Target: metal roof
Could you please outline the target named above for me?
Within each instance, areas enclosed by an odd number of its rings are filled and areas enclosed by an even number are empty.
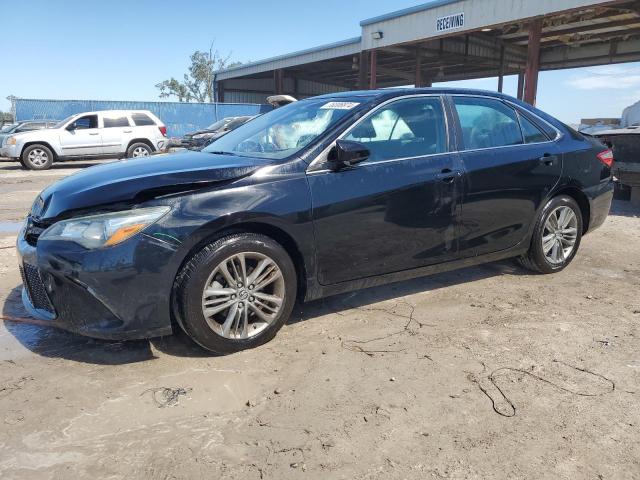
[[[360,26],[364,26],[400,17],[422,11],[431,9],[460,1],[461,0],[432,0],[432,1],[419,5],[395,11],[382,15],[366,19],[360,22]]]
[[[282,68],[289,65],[285,63],[296,64],[304,63],[304,57],[312,57],[307,60],[310,61],[325,60],[329,58],[337,57],[352,53],[356,53],[360,51],[361,36],[344,40],[294,52],[244,64],[216,72],[217,77],[220,81],[233,76],[238,73],[243,74],[250,74],[275,68]]]

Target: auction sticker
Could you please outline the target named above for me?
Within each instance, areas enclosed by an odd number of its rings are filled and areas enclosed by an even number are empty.
[[[350,110],[359,105],[359,103],[357,102],[329,102],[320,107],[322,109],[333,109],[346,110]]]

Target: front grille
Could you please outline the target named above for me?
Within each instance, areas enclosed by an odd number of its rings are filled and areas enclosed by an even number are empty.
[[[30,300],[35,308],[47,311],[51,313],[55,313],[54,309],[46,292],[39,270],[35,267],[25,263],[20,268],[20,272]]]
[[[38,238],[42,233],[49,226],[41,222],[37,222],[30,216],[27,221],[27,225],[25,230],[24,237],[28,244],[32,246],[36,246]]]

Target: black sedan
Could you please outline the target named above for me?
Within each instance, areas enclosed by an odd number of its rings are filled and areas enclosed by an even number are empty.
[[[239,116],[237,117],[228,117],[214,123],[205,129],[190,133],[184,135],[181,140],[181,146],[191,149],[197,150],[202,148],[216,139],[237,128],[253,118],[255,116]]]
[[[157,157],[154,162],[135,159],[92,167],[48,187],[36,200],[17,241],[24,281],[23,303],[33,315],[67,329],[99,338],[126,339],[165,335],[180,327],[202,346],[215,352],[228,353],[262,344],[272,338],[291,314],[294,303],[461,267],[513,257],[529,270],[546,274],[561,271],[574,259],[584,234],[600,226],[606,219],[612,198],[612,153],[603,144],[581,135],[549,115],[502,94],[468,90],[432,89],[399,89],[332,94],[299,101],[263,115],[220,138],[201,151]]]

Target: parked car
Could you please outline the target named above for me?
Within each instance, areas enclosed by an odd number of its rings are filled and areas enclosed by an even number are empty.
[[[290,95],[274,95],[266,98],[267,103],[268,103],[274,107],[277,108],[284,106],[297,101],[296,98]]]
[[[54,126],[58,123],[58,120],[35,120],[33,121],[24,121],[2,127],[0,130],[0,148],[4,141],[4,139],[10,135],[30,131],[37,130],[45,128],[50,128]]]
[[[94,337],[114,339],[143,338],[171,334],[174,320],[197,343],[214,352],[228,353],[259,345],[271,339],[287,320],[297,299],[302,301],[515,256],[525,268],[541,273],[561,272],[574,259],[584,234],[592,231],[605,221],[612,201],[612,152],[599,142],[579,134],[551,116],[508,96],[478,90],[435,89],[396,89],[334,94],[302,100],[262,115],[217,140],[203,150],[157,157],[153,162],[138,159],[93,167],[57,182],[38,195],[17,242],[25,288],[21,297],[29,313],[54,325]]]
[[[146,110],[138,111],[109,110],[75,114],[49,128],[42,130],[12,134],[6,137],[0,149],[0,155],[20,161],[24,168],[35,170],[49,169],[54,161],[89,157],[114,158],[147,156],[163,147],[166,137],[166,127],[155,115]]]
[[[619,183],[624,188],[629,189],[630,199],[634,205],[640,206],[640,125],[634,125],[624,128],[600,131],[592,135],[608,146],[612,150],[616,160],[613,172]]]
[[[255,116],[237,116],[235,117],[228,117],[218,121],[210,125],[205,129],[190,133],[185,134],[181,140],[181,146],[187,148],[196,150],[201,148],[212,142],[214,140],[237,128],[253,118]]]

